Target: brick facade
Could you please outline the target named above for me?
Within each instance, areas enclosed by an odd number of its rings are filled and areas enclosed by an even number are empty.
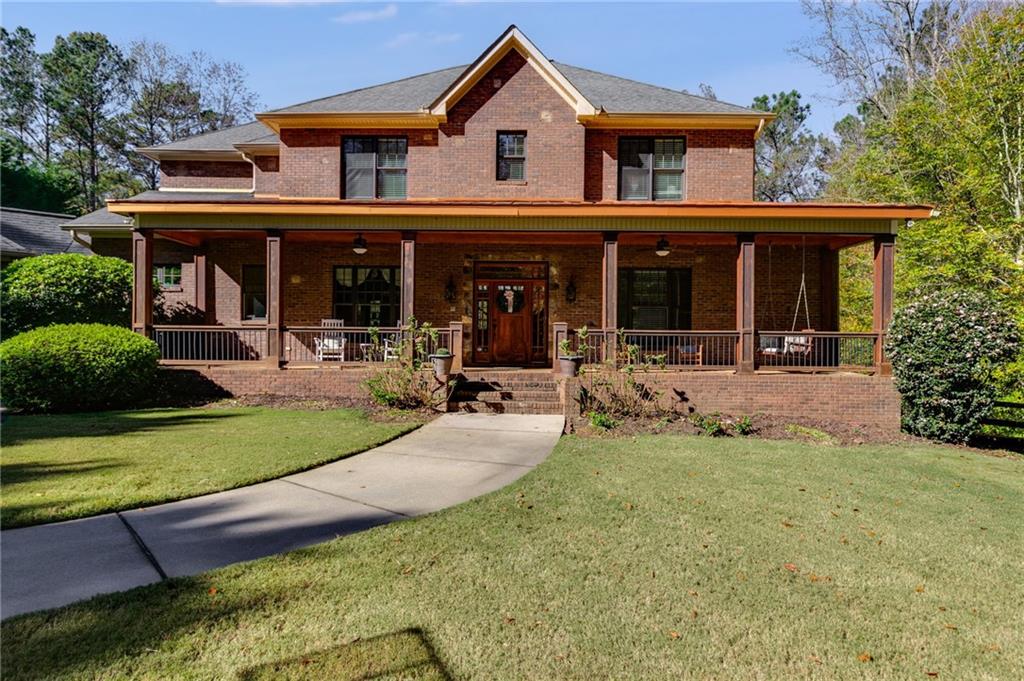
[[[686,413],[691,408],[700,413],[721,413],[738,416],[760,414],[792,419],[798,423],[801,419],[825,420],[880,429],[894,434],[900,431],[901,399],[891,379],[851,374],[835,374],[813,375],[760,373],[756,374],[734,374],[730,372],[693,372],[679,371],[642,373],[636,375],[637,382],[661,394],[662,406]],[[572,395],[580,379],[566,379],[565,394]],[[576,406],[570,402],[566,409]]]
[[[160,163],[159,183],[161,188],[170,189],[230,189],[242,191],[251,191],[253,182],[253,169],[251,163],[244,161],[207,161],[185,160],[165,160]]]
[[[733,415],[761,414],[792,419],[797,423],[802,419],[824,419],[855,426],[862,426],[898,433],[900,426],[900,398],[890,379],[841,374],[832,375],[736,374],[729,372],[681,372],[652,372],[635,376],[639,382],[662,393],[663,406],[685,413],[691,408],[702,413],[723,413]],[[222,391],[235,396],[272,395],[303,398],[324,398],[361,403],[366,401],[365,380],[372,375],[374,369],[362,368],[299,369],[284,371],[252,367],[204,367],[185,369],[168,369],[193,392]],[[575,394],[579,379],[563,379],[563,395]],[[571,399],[563,403],[567,412],[577,407]]]
[[[279,157],[275,155],[263,155],[254,157],[255,165],[253,170],[255,191],[256,195],[277,195],[279,190],[280,166]]]
[[[753,130],[616,130],[588,129],[586,133],[585,158],[586,171],[584,197],[588,201],[614,201],[618,199],[618,140],[622,136],[686,137],[686,165],[684,177],[685,186],[684,199],[693,201],[708,200],[750,201],[753,197],[754,157],[754,141]]]
[[[158,238],[154,243],[154,266],[181,264],[181,284],[177,287],[163,289],[161,293],[163,317],[160,321],[187,323],[198,323],[195,313],[195,251],[192,247]],[[98,255],[117,257],[131,261],[131,238],[107,238],[93,237],[91,250]]]

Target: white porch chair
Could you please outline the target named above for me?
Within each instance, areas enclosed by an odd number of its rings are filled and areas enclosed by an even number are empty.
[[[317,362],[336,360],[341,362],[345,362],[347,339],[343,333],[334,331],[320,333],[319,337],[314,337],[315,351],[315,357]],[[332,319],[321,319],[321,327],[328,328],[344,328],[344,320]]]

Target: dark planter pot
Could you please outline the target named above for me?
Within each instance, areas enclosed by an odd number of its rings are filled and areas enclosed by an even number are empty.
[[[444,378],[450,375],[454,359],[454,355],[430,355],[430,358],[433,364],[435,375],[439,378]]]
[[[560,374],[567,376],[574,377],[578,375],[583,359],[581,356],[574,356],[564,357],[559,357]]]

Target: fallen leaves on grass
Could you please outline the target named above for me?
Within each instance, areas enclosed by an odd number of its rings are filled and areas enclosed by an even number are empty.
[[[785,563],[783,566],[785,569],[793,573],[795,573],[799,572],[799,569],[795,564],[791,563]]]
[[[871,662],[873,660],[873,656],[867,652],[863,652],[858,656],[858,660],[863,663]]]
[[[674,630],[668,632],[668,635],[670,639],[675,640],[679,639],[681,636],[679,632]]]

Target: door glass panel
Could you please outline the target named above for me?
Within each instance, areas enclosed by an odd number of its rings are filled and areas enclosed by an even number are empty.
[[[496,303],[499,311],[508,314],[513,314],[521,311],[525,303],[525,296],[524,292],[525,288],[523,285],[499,285],[495,288],[497,292]]]

